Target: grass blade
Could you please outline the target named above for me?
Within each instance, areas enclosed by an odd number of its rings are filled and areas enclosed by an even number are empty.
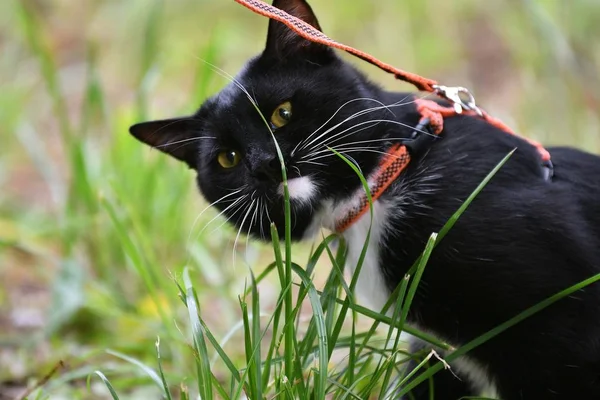
[[[267,392],[267,388],[271,374],[271,366],[274,354],[275,354],[277,344],[277,340],[275,339],[278,335],[279,322],[281,317],[283,298],[280,294],[273,316],[272,334],[273,338],[271,341],[264,364],[264,369],[262,379],[262,383],[263,391]]]
[[[54,113],[58,120],[63,141],[69,148],[72,142],[73,134],[68,115],[68,109],[65,98],[61,90],[59,83],[59,74],[52,53],[49,48],[44,42],[45,35],[42,31],[43,24],[38,16],[33,9],[35,3],[23,2],[17,2],[18,9],[29,46],[34,54],[38,57],[43,78],[53,103]]]
[[[157,337],[156,346],[156,352],[159,371],[160,378],[162,382],[164,390],[165,396],[166,396],[167,400],[172,400],[172,397],[170,392],[169,387],[164,374],[161,361],[160,348],[160,337]]]
[[[101,379],[104,383],[108,389],[113,399],[114,400],[119,400],[119,398],[111,383],[103,373],[99,371],[95,371],[94,373],[101,378]]]
[[[427,263],[434,248],[437,241],[438,235],[437,233],[432,233],[420,258],[418,266],[407,293],[406,297],[402,306],[400,320],[397,326],[401,330],[402,330],[408,315],[409,310],[415,295],[422,276]]]
[[[203,319],[199,317],[202,327],[207,338],[217,353],[220,358],[224,363],[227,367],[231,373],[235,381],[240,382],[240,378],[238,369],[235,366],[230,358],[225,352],[208,327]]]
[[[155,272],[146,261],[141,250],[132,237],[130,230],[127,229],[124,223],[117,213],[113,206],[106,198],[102,198],[101,203],[108,214],[124,251],[129,258],[135,270],[142,279],[148,292],[165,327],[170,331],[172,326],[164,308],[165,306],[159,298],[158,279],[155,274]]]
[[[389,326],[388,333],[386,340],[386,346],[391,339],[394,329],[398,330],[397,331],[394,343],[391,349],[397,349],[401,331],[404,324],[403,323],[401,317],[401,311],[404,311],[403,305],[408,287],[410,276],[406,275],[402,281],[400,286],[400,290],[392,316],[392,324]],[[379,398],[385,398],[384,393],[390,380],[394,365],[392,362],[387,369],[381,388]]]
[[[353,170],[360,180],[368,200],[370,214],[370,223],[360,255],[353,273],[350,285],[350,292],[354,292],[367,252],[370,240],[373,217],[373,205],[369,185],[359,168],[351,161],[340,153],[333,149],[329,148],[331,151],[339,157]],[[348,308],[350,307],[351,299],[350,297],[346,297],[339,314],[338,319],[331,336],[331,342],[336,343],[342,328]],[[329,357],[330,357],[333,350],[331,347]]]
[[[291,218],[291,207],[288,184],[286,167],[284,157],[270,124],[260,110],[258,106],[253,99],[250,97],[248,98],[261,118],[266,128],[270,134],[277,153],[278,160],[280,164],[283,190],[284,210],[284,217],[285,259],[285,271],[282,278],[280,273],[281,282],[283,287],[291,287],[292,283],[292,262],[291,239],[291,231],[292,227]],[[294,367],[294,356],[293,347],[295,336],[295,326],[293,322],[286,320],[294,313],[293,308],[293,294],[291,290],[287,290],[284,301],[284,314],[286,321],[284,326],[285,338],[284,354],[285,360],[284,368],[286,377],[291,380],[295,374]],[[277,230],[271,229],[271,233],[277,233]]]
[[[516,148],[508,153],[487,175],[470,195],[461,205],[457,211],[452,215],[443,227],[439,230],[437,243],[439,243],[452,228],[471,203],[487,185],[491,180],[510,158],[516,150]]]
[[[275,224],[271,223],[271,234],[275,258],[281,285],[283,290],[285,290],[284,303],[284,313],[285,319],[284,328],[284,373],[288,383],[294,379],[294,344],[295,328],[294,321],[292,317],[294,313],[291,287],[292,283],[291,275],[288,275],[287,267],[288,261],[283,262],[278,233]]]
[[[247,370],[246,372],[248,376],[249,384],[247,396],[248,394],[250,398],[262,398],[259,394],[262,388],[262,383],[256,367],[255,355],[260,352],[260,339],[258,342],[254,342],[253,333],[253,329],[249,320],[249,316],[247,304],[244,298],[239,297],[239,301],[242,314],[244,330],[244,341]],[[258,319],[259,315],[253,315],[251,319]]]
[[[144,36],[143,47],[140,54],[141,58],[138,87],[139,89],[136,96],[138,120],[145,120],[148,108],[148,103],[147,99],[151,97],[149,93],[152,75],[152,71],[158,54],[157,45],[159,43],[160,33],[161,19],[164,14],[163,9],[163,0],[154,0],[152,4],[148,7],[149,11],[144,28]]]
[[[146,373],[150,377],[154,383],[162,389],[163,387],[163,382],[157,373],[150,367],[146,365],[140,361],[134,358],[118,352],[108,349],[106,352],[127,362],[136,366]]]
[[[436,338],[435,337],[410,326],[404,326],[404,331],[418,338],[444,350],[454,350],[454,347]],[[381,323],[381,322],[389,325],[392,324],[392,319],[389,317],[380,313],[375,312],[365,307],[355,304],[350,304],[349,308],[363,315]],[[336,302],[342,305],[346,303],[346,299],[341,299],[337,298]]]
[[[260,324],[260,305],[259,303],[260,299],[257,285],[251,270],[250,270],[252,290],[252,341],[255,345],[255,348],[253,352],[252,362],[255,374],[255,398],[260,399],[262,398],[262,386],[261,341],[262,338]]]
[[[186,267],[183,274],[187,308],[191,326],[194,348],[197,353],[196,365],[198,376],[198,387],[201,398],[205,400],[213,400],[212,383],[212,374],[210,370],[210,363],[205,341],[202,325],[199,318],[199,307],[197,297],[191,281],[188,268]]]
[[[320,300],[315,288],[311,280],[301,268],[294,268],[294,272],[299,276],[306,287],[308,291],[308,296],[313,310],[313,314],[316,324],[318,334],[319,356],[319,366],[317,373],[314,398],[320,400],[325,398],[325,389],[326,387],[329,355],[327,338],[327,334],[323,312]]]

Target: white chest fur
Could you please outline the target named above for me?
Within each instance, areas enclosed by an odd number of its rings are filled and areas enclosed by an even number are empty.
[[[356,288],[356,292],[360,303],[364,304],[375,311],[381,311],[390,294],[380,267],[380,248],[389,218],[389,208],[385,203],[378,201],[373,204],[373,215],[372,224],[369,211],[343,233],[348,249],[346,261],[346,268],[354,275],[367,239],[370,225],[371,229],[367,251],[359,275]]]

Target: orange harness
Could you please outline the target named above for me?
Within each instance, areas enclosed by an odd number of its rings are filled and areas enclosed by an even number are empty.
[[[393,75],[397,79],[413,84],[417,89],[435,94],[451,102],[453,106],[444,106],[431,100],[415,99],[417,109],[421,116],[416,132],[428,126],[433,134],[438,135],[443,131],[444,118],[463,114],[481,118],[490,124],[512,135],[516,135],[512,129],[477,106],[474,98],[468,90],[462,87],[448,87],[439,85],[437,81],[398,69],[366,53],[333,40],[309,24],[261,0],[234,0],[256,13],[278,21],[284,24],[300,36],[308,40],[345,51],[368,62]],[[411,157],[406,144],[396,144],[390,148],[380,163],[379,167],[371,178],[373,182],[371,192],[373,202],[381,195],[409,164]],[[360,198],[358,206],[348,213],[346,217],[336,224],[336,232],[342,232],[350,226],[369,210],[369,204],[366,194]],[[540,155],[544,172],[544,178],[548,180],[553,176],[553,166],[551,162],[549,152],[539,143],[530,139],[523,138],[537,149]]]
[[[411,158],[406,145],[394,144],[383,157],[378,168],[372,178],[373,182],[370,186],[371,200],[374,203],[396,179],[406,167],[409,163]],[[354,223],[370,209],[369,204],[369,200],[366,194],[362,191],[358,204],[348,212],[344,218],[336,222],[335,227],[336,232],[341,233]]]

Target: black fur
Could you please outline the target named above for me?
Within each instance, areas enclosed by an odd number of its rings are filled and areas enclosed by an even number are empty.
[[[431,256],[408,317],[410,321],[458,347],[551,295],[600,272],[600,157],[569,148],[549,148],[556,171],[552,181],[543,180],[538,152],[525,141],[497,129],[476,118],[463,116],[447,119],[441,138],[419,155],[380,200],[397,202],[398,212],[381,244],[380,267],[390,290],[394,289],[422,250],[429,235],[439,229],[499,161],[515,147],[517,151],[472,204]],[[362,110],[378,105],[371,100],[355,101],[340,109],[349,100],[369,97],[387,105],[412,101],[413,95],[387,92],[369,82],[364,76],[325,47],[308,43],[280,24],[271,20],[266,50],[250,62],[236,79],[254,100],[267,120],[278,105],[290,100],[294,108],[291,122],[273,133],[285,158],[288,177],[309,176],[318,184],[317,193],[308,203],[293,202],[293,238],[301,239],[324,201],[341,202],[361,186],[353,171],[336,156],[320,159],[327,167],[300,162],[307,151],[291,154],[293,148],[335,114],[325,129]],[[282,176],[271,134],[241,88],[233,83],[207,102],[191,117],[138,124],[130,128],[133,136],[183,161],[198,171],[198,184],[204,197],[224,211],[236,197],[218,202],[224,196],[246,185],[239,194],[263,201],[268,211],[256,219],[248,217],[248,207],[230,208],[224,214],[243,231],[267,240],[269,217],[283,233],[283,200],[277,189]],[[469,353],[468,357],[485,367],[495,383],[502,399],[600,399],[600,286],[592,285],[534,315]],[[370,150],[385,151],[391,143],[408,137],[419,118],[412,104],[366,113],[330,132],[326,138],[354,125],[377,119],[388,119],[405,125],[383,122],[343,139],[334,145],[355,142],[354,147],[370,146]],[[458,381],[447,372],[441,372],[435,387],[436,399],[452,399],[473,394],[470,383]],[[318,27],[316,18],[304,0],[275,1],[276,5]],[[232,148],[242,152],[243,162],[231,169],[222,169],[215,160],[218,151]],[[359,165],[367,176],[379,161],[379,152],[347,152]],[[413,393],[418,399],[430,398],[423,386]]]

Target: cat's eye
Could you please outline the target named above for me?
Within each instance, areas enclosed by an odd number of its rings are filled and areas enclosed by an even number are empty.
[[[220,152],[217,157],[217,160],[221,167],[226,168],[226,169],[235,167],[239,163],[241,159],[240,153],[234,150],[226,150]]]
[[[285,125],[289,122],[292,116],[292,106],[290,102],[286,101],[278,106],[274,111],[271,117],[271,123],[275,129],[280,128]]]

